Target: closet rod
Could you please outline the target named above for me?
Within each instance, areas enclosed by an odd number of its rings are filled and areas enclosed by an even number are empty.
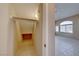
[[[24,20],[33,21],[37,21],[39,20],[31,19],[24,18],[18,17],[11,17],[14,19]]]

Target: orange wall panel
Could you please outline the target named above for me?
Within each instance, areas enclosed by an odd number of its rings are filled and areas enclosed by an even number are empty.
[[[25,33],[27,34],[22,34],[22,36],[23,40],[27,40],[32,39],[32,33],[29,34]]]

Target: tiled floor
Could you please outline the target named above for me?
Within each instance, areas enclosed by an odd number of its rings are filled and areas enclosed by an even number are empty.
[[[79,40],[75,39],[62,37],[60,36],[56,36],[55,39],[55,50],[56,54],[54,55],[59,56],[79,56]]]
[[[16,53],[16,56],[36,56],[37,55],[36,50],[33,44],[32,40],[26,40],[22,42],[20,43],[22,44],[20,44],[18,49]]]

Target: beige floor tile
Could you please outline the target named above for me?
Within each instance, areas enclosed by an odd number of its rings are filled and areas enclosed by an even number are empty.
[[[18,49],[16,53],[16,56],[36,56],[37,55],[36,50],[33,44],[32,40],[24,40],[26,41],[22,41],[21,44],[20,44]]]

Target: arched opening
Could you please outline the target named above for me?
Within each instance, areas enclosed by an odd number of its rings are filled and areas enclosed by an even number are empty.
[[[71,33],[73,33],[73,22],[71,21],[64,21],[60,23],[60,32]]]
[[[58,25],[56,27],[56,32],[60,32],[69,33],[73,33],[73,21],[64,21],[62,22]]]

